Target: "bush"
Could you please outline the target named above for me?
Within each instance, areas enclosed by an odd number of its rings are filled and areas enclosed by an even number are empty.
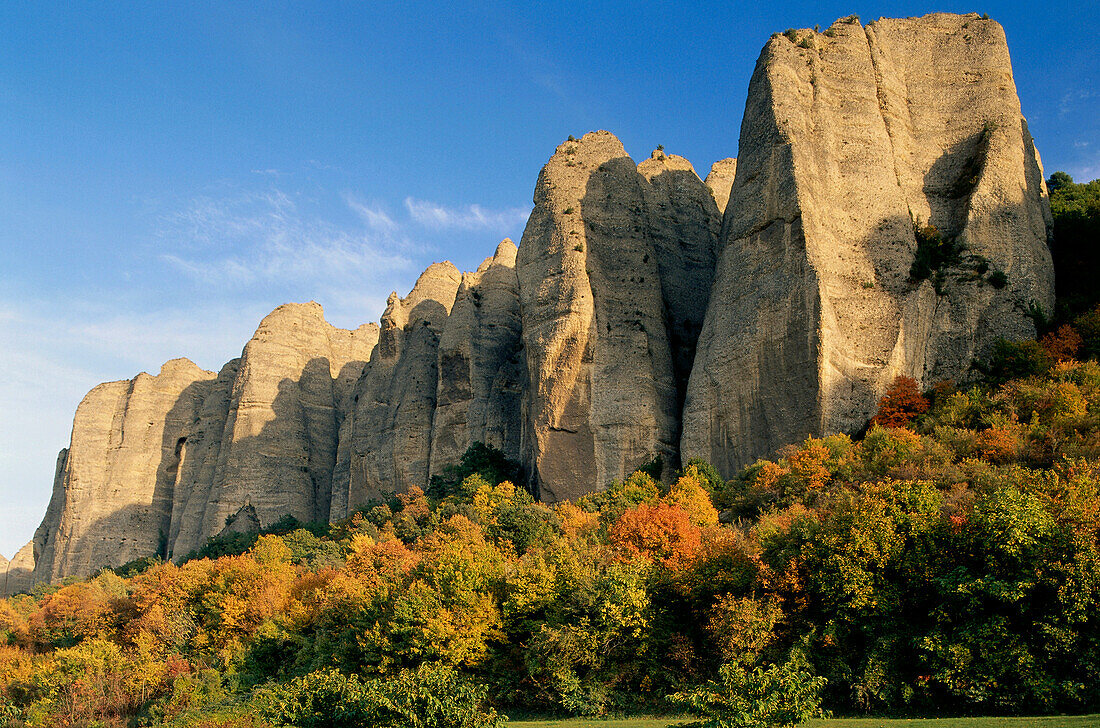
[[[260,698],[261,712],[276,725],[303,728],[486,728],[502,723],[494,709],[483,706],[486,692],[483,687],[473,685],[450,667],[423,665],[414,670],[402,670],[397,676],[364,682],[354,675],[346,675],[334,670],[318,671],[270,689]]]
[[[524,483],[521,466],[508,458],[502,451],[492,446],[476,441],[464,453],[459,463],[445,468],[443,475],[433,476],[427,492],[428,497],[443,498],[457,493],[461,484],[471,475],[479,475],[491,485],[496,486],[503,482]]]
[[[906,427],[914,417],[927,411],[930,403],[919,391],[916,381],[910,376],[898,375],[879,402],[878,411],[872,419],[871,424],[883,427]]]
[[[1043,374],[1049,371],[1053,363],[1051,356],[1038,342],[1030,340],[1015,342],[1001,338],[996,341],[987,360],[975,363],[975,368],[993,383],[1002,383],[1012,379],[1021,378]]]
[[[813,676],[803,658],[794,655],[785,664],[751,668],[736,662],[723,664],[718,671],[718,682],[710,681],[702,687],[692,691],[669,696],[670,702],[702,720],[682,725],[703,728],[766,728],[796,726],[818,714],[821,702],[821,692],[826,683],[826,678]]]

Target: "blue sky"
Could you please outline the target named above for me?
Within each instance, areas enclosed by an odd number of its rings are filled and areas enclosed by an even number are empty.
[[[690,159],[702,175],[716,159],[735,155],[746,90],[760,48],[772,32],[821,24],[856,12],[866,20],[942,11],[986,12],[1006,26],[1021,102],[1049,173],[1062,168],[1081,181],[1100,176],[1100,7],[1083,1],[1040,10],[1034,3],[883,2],[657,3],[652,2],[532,4],[484,1],[447,8],[435,3],[5,3],[0,6],[0,289],[0,552],[9,556],[31,537],[48,501],[56,452],[68,444],[72,414],[85,392],[100,381],[127,378],[183,354],[210,370],[237,355],[263,315],[284,301],[318,300],[333,324],[350,327],[378,318],[391,289],[404,294],[427,263],[446,258],[470,270],[506,235],[519,241],[539,167],[566,136],[600,128],[615,132],[636,159],[659,144]]]

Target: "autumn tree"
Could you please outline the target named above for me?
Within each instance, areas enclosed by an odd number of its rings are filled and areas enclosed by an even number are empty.
[[[683,566],[695,556],[701,547],[701,529],[692,520],[691,516],[680,506],[661,502],[654,505],[643,503],[632,509],[625,511],[612,526],[609,532],[611,544],[627,557],[640,557],[674,569]]]
[[[906,427],[914,417],[927,411],[929,407],[929,402],[920,392],[915,379],[904,375],[898,375],[881,399],[876,413],[870,422],[883,427]]]

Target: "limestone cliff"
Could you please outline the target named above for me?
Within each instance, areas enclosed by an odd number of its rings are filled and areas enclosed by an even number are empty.
[[[214,374],[181,359],[167,363],[159,375],[100,385],[77,408],[70,447],[59,454],[52,499],[31,548],[34,581],[55,580],[154,554],[179,558],[217,534],[261,529],[287,514],[303,520],[340,520],[372,499],[429,482],[475,442],[489,443],[523,464],[530,489],[545,501],[577,498],[660,456],[668,473],[685,457],[703,457],[730,477],[739,467],[809,434],[855,430],[866,424],[881,393],[896,374],[909,374],[924,384],[965,377],[970,363],[998,336],[1018,338],[1034,334],[1028,307],[1053,308],[1053,276],[1047,241],[1050,218],[1039,158],[1019,109],[1003,30],[978,16],[934,15],[903,20],[839,21],[825,32],[793,31],[768,41],[750,84],[737,159],[719,160],[702,182],[686,159],[659,150],[637,165],[608,131],[561,143],[539,174],[532,211],[518,248],[507,239],[472,273],[441,262],[427,268],[405,299],[392,294],[380,323],[349,331],[330,326],[316,303],[283,305],[265,318],[241,355]],[[26,587],[26,553],[0,565],[0,590]]]
[[[433,419],[438,388],[438,347],[441,334],[454,303],[462,278],[457,268],[448,262],[433,264],[421,275],[409,295],[401,300],[394,292],[382,317],[378,342],[357,384],[344,436],[348,440],[336,465],[336,482],[330,517],[341,518],[357,505],[412,485],[426,486],[429,477]]]
[[[672,467],[678,462],[680,407],[710,287],[719,224],[717,208],[709,191],[684,159],[657,152],[639,168],[626,154],[618,139],[606,132],[594,132],[560,145],[539,176],[534,197],[535,206],[524,232],[517,259],[527,371],[524,462],[540,497],[550,501],[575,497],[625,475],[658,455]]]
[[[34,569],[33,542],[27,542],[9,561],[0,554],[0,598],[31,591],[34,584]]]
[[[438,372],[430,458],[430,475],[440,474],[448,465],[456,463],[471,444],[481,442],[498,448],[515,461],[520,461],[521,396],[526,370],[522,347],[518,280],[515,269],[517,247],[507,238],[498,247],[494,255],[483,262],[475,272],[464,274],[453,306],[443,328],[438,345]]]
[[[240,359],[229,362],[216,377],[186,360],[169,361],[155,378],[143,373],[131,380],[100,385],[87,395],[77,410],[70,449],[60,452],[52,499],[34,541],[35,580],[54,580],[67,575],[81,575],[147,555],[183,556],[226,528],[227,519],[247,507],[263,527],[288,514],[305,521],[328,518],[339,427],[350,403],[351,391],[377,339],[377,327],[371,324],[350,332],[327,324],[318,304],[283,305],[264,319]]]
[[[328,519],[332,496],[332,477],[336,459],[339,429],[350,407],[351,389],[363,369],[378,338],[378,328],[371,323],[351,332],[328,324],[318,303],[282,305],[263,320],[239,359],[227,364],[207,392],[201,413],[179,446],[182,471],[170,534],[172,555],[182,556],[225,528],[227,519],[249,505],[263,527],[288,514],[304,522]]]
[[[720,213],[724,214],[729,200],[730,194],[735,177],[737,161],[734,157],[715,161],[704,181],[714,198]]]
[[[809,31],[774,36],[765,47],[751,82],[742,127],[736,177],[725,214],[723,248],[684,412],[683,454],[709,459],[727,476],[755,458],[808,434],[859,429],[893,376],[908,373],[924,384],[963,376],[973,358],[999,336],[1018,338],[1035,334],[1026,310],[1033,301],[1049,312],[1053,304],[1053,280],[1047,237],[1050,219],[1040,163],[1017,100],[1004,33],[997,23],[977,17],[936,14],[904,20],[881,20],[862,27],[855,18],[838,21],[824,33]],[[918,224],[926,245],[938,235],[955,254],[934,270],[917,271]]]
[[[143,556],[164,553],[170,525],[179,456],[178,446],[198,411],[214,374],[203,370],[184,358],[167,362],[156,377],[143,372],[131,380],[100,384],[85,397],[76,411],[70,448],[62,454],[47,515],[34,536],[35,580],[54,581],[69,575],[85,575],[103,566],[120,564]]]

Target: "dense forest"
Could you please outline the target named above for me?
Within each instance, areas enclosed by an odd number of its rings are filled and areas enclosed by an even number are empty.
[[[967,383],[938,382],[922,393],[912,379],[897,378],[866,430],[797,442],[726,481],[707,462],[688,462],[673,482],[658,482],[659,462],[576,502],[544,506],[516,485],[521,473],[498,452],[479,444],[425,492],[417,488],[370,505],[340,524],[302,524],[287,518],[261,534],[237,534],[212,540],[178,564],[148,559],[0,602],[0,720],[16,726],[367,726],[494,725],[509,714],[707,713],[717,702],[781,694],[794,711],[922,715],[1078,712],[1100,708],[1100,298],[1092,281],[1100,236],[1100,181],[1080,185],[1058,172],[1050,180],[1060,304],[1056,312],[1033,311],[1041,335],[1037,341],[1000,341]]]

